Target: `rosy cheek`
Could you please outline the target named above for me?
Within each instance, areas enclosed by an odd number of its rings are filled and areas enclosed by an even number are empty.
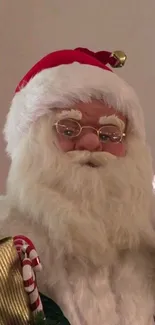
[[[109,152],[110,153],[118,157],[124,157],[126,154],[126,147],[125,143],[120,143],[114,144],[116,143],[112,143],[108,144],[104,144],[103,147],[103,151]]]
[[[62,150],[62,151],[66,152],[71,151],[74,149],[74,142],[69,139],[62,137],[60,136],[62,135],[58,135],[57,139],[58,139],[59,146]]]

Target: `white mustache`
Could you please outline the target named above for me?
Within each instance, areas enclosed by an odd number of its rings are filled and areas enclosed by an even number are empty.
[[[84,164],[91,163],[98,166],[102,166],[105,165],[110,159],[110,161],[116,159],[117,157],[107,152],[94,152],[92,153],[88,151],[72,151],[67,153],[68,157],[70,158],[73,163]]]

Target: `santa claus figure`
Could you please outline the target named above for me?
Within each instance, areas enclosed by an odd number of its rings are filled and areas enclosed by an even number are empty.
[[[26,74],[17,87],[6,122],[4,133],[7,145],[6,150],[12,160],[7,182],[7,195],[5,199],[6,213],[1,213],[0,233],[2,237],[20,234],[28,237],[35,244],[44,269],[38,279],[39,291],[56,302],[72,325],[150,325],[154,324],[155,304],[155,235],[151,220],[151,212],[153,196],[152,185],[153,173],[151,155],[146,140],[142,109],[136,95],[131,87],[111,70],[110,66],[115,67],[123,65],[125,58],[121,52],[110,53],[102,51],[95,53],[83,48],[72,50],[65,50],[52,53],[43,58]]]

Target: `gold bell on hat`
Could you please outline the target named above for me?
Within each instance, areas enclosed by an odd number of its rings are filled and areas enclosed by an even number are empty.
[[[111,56],[114,58],[115,58],[116,62],[112,65],[114,68],[119,68],[124,66],[127,59],[127,56],[124,51],[117,50],[113,52]]]

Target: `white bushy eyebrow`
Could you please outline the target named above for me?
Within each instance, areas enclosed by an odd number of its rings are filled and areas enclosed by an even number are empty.
[[[118,116],[114,115],[109,115],[111,116],[106,116],[100,117],[99,122],[99,124],[104,125],[111,124],[116,126],[120,128],[119,129],[123,132],[124,132],[126,126],[124,121],[121,120]]]
[[[69,110],[63,110],[57,114],[56,113],[56,118],[58,119],[71,118],[79,121],[80,120],[82,119],[82,113],[78,110],[73,109]]]

